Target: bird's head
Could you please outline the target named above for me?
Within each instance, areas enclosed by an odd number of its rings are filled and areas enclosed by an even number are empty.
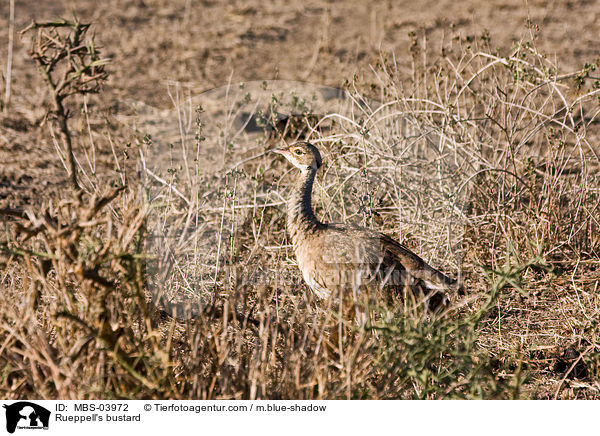
[[[290,145],[273,150],[274,152],[282,155],[296,167],[303,171],[317,170],[322,166],[322,160],[319,151],[315,146],[307,142],[297,142]]]

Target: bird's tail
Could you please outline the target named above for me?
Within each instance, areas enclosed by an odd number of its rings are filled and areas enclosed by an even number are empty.
[[[432,289],[445,290],[449,290],[454,291],[458,293],[458,295],[464,295],[464,289],[462,285],[459,280],[453,279],[449,277],[440,271],[424,263],[423,267],[422,275],[421,279]]]

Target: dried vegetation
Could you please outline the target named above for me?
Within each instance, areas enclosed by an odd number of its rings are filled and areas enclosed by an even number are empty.
[[[562,73],[535,48],[534,39],[520,43],[509,53],[492,51],[487,34],[477,41],[458,39],[443,43],[442,53],[433,53],[417,34],[411,47],[413,77],[402,77],[392,57],[383,56],[373,68],[375,80],[366,84],[357,76],[346,85],[353,116],[333,113],[317,117],[309,110],[304,112],[306,128],[297,133],[327,150],[321,182],[315,194],[317,212],[323,219],[352,221],[385,230],[448,272],[462,276],[468,296],[454,296],[452,305],[444,314],[428,315],[419,305],[408,302],[401,307],[374,307],[373,324],[362,327],[344,317],[344,308],[335,300],[316,302],[301,282],[284,230],[285,164],[266,153],[274,138],[257,139],[257,158],[239,160],[234,142],[222,141],[223,166],[208,174],[197,154],[211,141],[199,113],[196,141],[182,150],[182,159],[165,178],[142,169],[140,178],[125,157],[145,154],[154,145],[148,137],[122,138],[127,145],[114,144],[109,132],[102,144],[110,148],[120,175],[109,190],[104,177],[76,163],[91,151],[83,142],[72,146],[68,120],[72,114],[61,105],[68,95],[72,107],[84,107],[83,93],[100,91],[105,64],[81,23],[60,22],[32,25],[39,33],[32,53],[43,73],[58,67],[65,75],[46,78],[62,138],[55,142],[72,182],[38,208],[2,208],[0,323],[0,396],[12,398],[327,398],[598,398],[599,344],[598,337],[599,225],[599,95],[593,63],[574,73]],[[61,42],[75,47],[47,58],[47,45]],[[183,296],[194,305],[171,303]],[[157,282],[170,291],[157,294]],[[155,240],[157,227],[166,238]],[[70,36],[57,36],[67,26]],[[171,318],[172,309],[184,310]]]

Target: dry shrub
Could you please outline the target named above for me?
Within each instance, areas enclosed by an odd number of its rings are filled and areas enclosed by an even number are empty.
[[[450,317],[430,318],[417,307],[410,312],[381,312],[378,322],[364,329],[339,316],[343,309],[330,300],[328,310],[309,309],[302,295],[277,295],[278,287],[240,285],[188,321],[177,321],[154,307],[145,290],[143,236],[147,208],[125,206],[127,197],[120,204],[124,211],[115,216],[108,206],[123,189],[118,189],[103,197],[65,201],[38,214],[29,212],[17,226],[13,241],[2,244],[7,256],[2,318],[2,396],[17,398],[36,396],[48,398],[411,398],[415,396],[425,398],[500,395],[487,358],[473,348],[473,319],[452,322]]]

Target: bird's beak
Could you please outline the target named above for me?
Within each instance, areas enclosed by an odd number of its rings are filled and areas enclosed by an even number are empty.
[[[284,147],[283,148],[279,148],[272,150],[272,152],[283,155],[283,156],[287,156],[291,153],[286,149],[288,148]]]

